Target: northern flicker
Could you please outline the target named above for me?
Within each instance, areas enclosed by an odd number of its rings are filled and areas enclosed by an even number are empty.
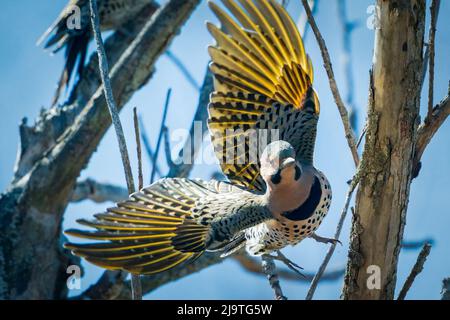
[[[56,20],[38,40],[38,46],[46,39],[45,49],[51,49],[54,54],[65,47],[65,63],[63,71],[58,82],[56,91],[52,103],[54,106],[58,101],[62,89],[68,85],[76,65],[78,64],[77,72],[80,77],[83,72],[89,42],[92,37],[90,15],[89,0],[70,0]],[[131,19],[146,6],[153,4],[153,9],[156,10],[157,6],[154,0],[98,0],[98,9],[102,31],[114,30],[118,29]]]
[[[271,0],[221,0],[236,20],[214,3],[208,3],[222,24],[221,29],[209,23],[208,28],[217,43],[208,49],[212,59],[210,67],[215,77],[215,91],[211,94],[208,124],[215,152],[228,182],[181,179],[163,179],[134,194],[126,201],[96,216],[94,221],[81,220],[80,224],[98,229],[94,231],[68,230],[67,234],[83,238],[106,241],[101,243],[77,244],[70,243],[65,246],[94,264],[109,269],[122,269],[139,274],[151,274],[164,271],[197,258],[205,251],[221,251],[224,257],[244,247],[252,255],[270,254],[287,246],[296,244],[305,238],[312,237],[321,242],[328,242],[334,240],[316,236],[315,232],[327,213],[331,202],[331,187],[325,176],[312,165],[320,101],[312,87],[313,79],[312,62],[305,53],[301,37],[294,23],[282,6]],[[278,132],[278,140],[271,142],[255,161],[249,156],[256,139],[249,139],[252,134],[268,130]]]

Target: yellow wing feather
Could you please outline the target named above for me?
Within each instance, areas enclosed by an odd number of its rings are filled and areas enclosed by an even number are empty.
[[[66,243],[65,247],[71,250],[75,254],[98,266],[112,270],[121,269],[140,274],[152,274],[164,271],[182,263],[199,257],[205,249],[208,228],[193,222],[195,215],[192,210],[195,206],[196,201],[215,192],[206,182],[180,179],[163,179],[139,192],[135,193],[126,201],[120,203],[106,212],[95,215],[95,220],[90,221],[82,219],[77,221],[79,224],[96,229],[96,231],[76,230],[66,230],[66,234],[85,239],[108,241],[84,244]]]
[[[235,20],[215,3],[209,2],[210,7],[222,24],[222,30],[208,23],[208,29],[216,41],[216,45],[208,49],[212,60],[211,69],[217,78],[215,89],[222,92],[237,91],[262,94],[284,104],[292,104],[301,109],[301,104],[308,87],[312,86],[313,78],[313,70],[311,62],[305,52],[303,42],[296,26],[283,7],[274,0],[222,0],[223,4],[235,18]]]
[[[310,123],[304,124],[313,130],[319,113],[319,101],[312,87],[313,79],[313,70],[311,60],[306,54],[301,36],[296,26],[284,8],[274,0],[221,0],[228,13],[212,1],[208,4],[221,23],[221,29],[208,22],[207,28],[216,41],[214,46],[208,47],[211,60],[210,68],[214,76],[215,92],[211,95],[209,109],[209,127],[215,152],[221,165],[222,170],[232,183],[254,190],[265,190],[265,185],[259,174],[259,165],[255,159],[249,161],[248,152],[254,146],[248,139],[256,129],[278,129],[281,136],[286,139],[298,150],[311,152],[310,141],[306,141],[307,149],[299,145],[304,142],[294,134],[291,121],[298,119],[312,119]],[[313,158],[310,154],[298,154],[309,162]],[[308,101],[312,102],[309,107],[307,111],[305,106]],[[303,135],[313,139],[315,135]],[[294,108],[284,108],[290,104]],[[231,159],[227,158],[231,153]]]

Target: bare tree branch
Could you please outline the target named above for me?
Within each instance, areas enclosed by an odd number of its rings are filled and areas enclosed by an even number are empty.
[[[213,84],[213,76],[208,67],[208,69],[203,82],[197,107],[187,139],[177,158],[173,160],[174,164],[169,170],[168,177],[187,177],[189,174],[194,164],[195,159],[201,150],[203,138],[208,130],[206,123],[208,115],[207,107],[209,103],[209,99],[210,93],[214,91]]]
[[[339,239],[343,226],[350,204],[354,191],[359,183],[360,175],[358,172],[351,181],[349,189],[347,193],[345,202],[344,207],[342,210],[340,218],[335,232],[334,239]],[[312,281],[305,300],[312,300],[313,297],[318,284],[325,271],[328,264],[334,252],[336,247],[336,243],[333,243],[329,248],[325,257],[317,272]]]
[[[430,8],[431,16],[431,22],[429,34],[429,41],[428,45],[429,51],[429,81],[428,104],[428,109],[426,121],[431,115],[433,110],[434,102],[434,81],[435,59],[435,36],[436,32],[437,18],[440,6],[440,0],[433,0]]]
[[[85,67],[82,77],[77,81],[75,86],[71,92],[69,100],[64,106],[51,108],[48,110],[42,110],[34,126],[27,126],[27,119],[24,118],[20,126],[20,143],[19,152],[16,162],[14,172],[14,181],[18,180],[30,171],[37,161],[41,160],[43,154],[57,144],[64,131],[74,123],[75,119],[96,92],[101,83],[98,65],[98,59],[97,54],[92,54],[88,64]],[[105,48],[108,53],[108,61],[110,65],[114,65],[119,59],[141,30],[145,24],[155,12],[158,6],[155,2],[151,2],[135,17],[118,31],[114,32],[105,42]],[[155,52],[149,51],[149,56]]]
[[[200,271],[215,264],[223,262],[224,259],[220,258],[220,254],[216,253],[207,252],[191,263],[186,265],[178,266],[165,272],[152,276],[142,276],[142,286],[144,294],[147,294],[160,287],[166,284]],[[76,299],[98,299],[104,296],[93,290],[88,290],[81,295]],[[115,297],[118,299],[127,299],[130,295],[130,291],[129,280],[121,286],[122,291]],[[95,284],[91,289],[96,289]]]
[[[143,187],[143,174],[142,157],[141,136],[140,136],[139,119],[138,121],[137,107],[133,108],[133,120],[135,132],[136,150],[137,157],[138,161],[138,190],[141,190]]]
[[[142,156],[142,152],[139,125],[138,117],[137,112],[136,106],[133,110],[133,117],[135,133],[136,147],[137,156],[138,162],[138,190],[143,190],[143,175]],[[140,275],[134,274],[131,275],[132,299],[135,300],[142,300],[142,287]]]
[[[401,290],[397,299],[398,300],[404,300],[416,277],[422,272],[424,264],[429,254],[431,249],[431,245],[427,243],[423,247],[421,251],[418,256],[417,260],[411,271],[404,284]]]
[[[135,193],[135,186],[127,147],[125,137],[111,86],[111,82],[109,76],[109,68],[104,47],[100,29],[100,20],[98,15],[97,0],[90,0],[90,9],[91,23],[94,37],[97,47],[97,51],[99,62],[99,68],[105,97],[115,131],[121,156],[123,167],[125,174],[128,192],[130,194]],[[139,276],[132,274],[131,277],[132,295],[131,296],[133,300],[142,300],[142,291]]]
[[[197,82],[194,77],[183,63],[172,51],[168,50],[166,53],[166,55],[169,59],[180,71],[184,76],[190,85],[196,90],[200,90],[200,86]]]
[[[122,187],[109,184],[101,183],[91,179],[88,179],[77,183],[70,200],[72,202],[80,202],[86,200],[90,200],[97,203],[102,203],[110,201],[115,203],[120,202],[128,198],[128,193],[127,189]]]
[[[139,120],[141,135],[147,155],[150,161],[150,164],[155,167],[156,172],[158,176],[162,176],[162,173],[158,163],[153,163],[154,152],[151,146],[151,144],[146,131],[144,123],[141,116],[139,116]]]
[[[420,125],[417,131],[417,139],[414,158],[413,163],[413,178],[417,177],[420,171],[420,162],[424,152],[426,148],[435,134],[438,130],[443,124],[446,120],[450,113],[450,84],[449,86],[449,93],[446,98],[433,108],[432,112],[428,115],[426,120]]]
[[[333,70],[329,53],[327,47],[323,38],[318,28],[313,15],[310,7],[307,0],[301,0],[305,9],[308,19],[310,25],[315,35],[320,48],[321,52],[324,62],[324,66],[328,76],[331,90],[340,114],[344,128],[346,139],[352,154],[355,165],[357,167],[359,163],[359,157],[356,146],[356,142],[351,125],[349,119],[348,112],[342,99],[338,89]]]
[[[166,120],[169,107],[171,94],[172,90],[170,88],[167,92],[166,99],[163,111],[163,115],[162,117],[160,130],[158,136],[156,148],[154,153],[152,163],[153,163],[152,172],[151,170],[150,185],[154,182],[156,170],[156,165],[159,153],[165,127]]]
[[[426,47],[424,55],[423,65],[421,82],[421,86],[423,89],[423,87],[428,69],[430,56],[430,46],[429,44],[425,44]],[[433,24],[436,26],[438,21],[440,9],[440,1],[438,1],[435,6],[435,9],[433,9],[435,16],[435,20]],[[429,41],[430,43],[430,38]]]
[[[441,295],[441,300],[450,300],[450,278],[447,278],[443,280]]]
[[[304,40],[305,40],[308,34],[308,18],[306,14],[307,13],[302,12],[297,23],[297,26]],[[319,0],[308,0],[309,6],[313,15],[316,15],[318,10],[318,6]]]
[[[97,0],[90,0],[91,23],[99,61],[99,67],[105,99],[109,110],[116,135],[123,165],[128,191],[129,195],[135,192],[135,186],[126,142],[116,103],[114,99],[111,83],[109,76],[109,68],[104,47],[100,29],[100,20],[98,15]]]
[[[79,173],[85,167],[111,122],[102,89],[92,89],[96,86],[91,82],[87,85],[79,83],[78,93],[73,105],[52,109],[42,113],[36,128],[27,128],[23,125],[20,131],[27,132],[26,144],[43,146],[29,153],[23,148],[16,167],[18,173],[6,191],[0,197],[0,255],[5,262],[0,269],[0,299],[28,299],[63,298],[67,295],[66,278],[66,267],[71,264],[77,264],[76,259],[60,247],[61,223],[63,214],[73,191]],[[128,35],[121,35],[121,39],[131,39],[136,38],[115,63],[110,75],[112,88],[119,110],[129,100],[131,96],[149,80],[154,69],[154,63],[178,33],[179,29],[199,2],[199,0],[172,0],[159,10],[154,19],[149,20],[147,10],[144,29]],[[125,48],[119,44],[114,51],[114,56]],[[112,41],[118,41],[119,37],[114,37]],[[143,20],[135,19],[132,24]],[[28,260],[34,256],[33,263]],[[41,136],[43,141],[37,142]]]
[[[169,129],[166,125],[163,129],[163,133],[164,145],[165,152],[166,162],[170,169],[174,164],[171,156],[171,152],[170,137]]]
[[[277,300],[287,300],[287,299],[283,294],[279,281],[279,278],[277,273],[276,266],[273,259],[270,255],[263,255],[262,258],[262,267],[263,271],[266,275],[269,281],[269,283],[274,292],[276,301]]]
[[[338,0],[338,19],[340,23],[342,31],[342,39],[343,49],[342,60],[347,88],[346,101],[348,109],[350,125],[355,133],[357,132],[357,114],[356,105],[354,99],[354,94],[355,90],[352,63],[352,32],[355,30],[356,24],[355,22],[350,22],[348,18],[347,9],[347,0]]]
[[[251,257],[244,252],[243,253],[237,254],[231,257],[235,260],[247,271],[251,273],[257,274],[264,275],[261,264],[259,260]],[[304,275],[304,277],[299,277],[298,273],[292,271],[288,269],[278,269],[277,272],[279,277],[282,279],[297,281],[302,282],[311,282],[314,276],[312,273],[302,272]],[[345,271],[343,268],[324,273],[320,280],[321,281],[335,281],[341,279]]]

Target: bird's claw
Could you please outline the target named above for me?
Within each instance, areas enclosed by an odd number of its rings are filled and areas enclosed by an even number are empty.
[[[318,235],[314,233],[311,235],[311,239],[312,238],[318,242],[327,244],[331,243],[331,244],[335,245],[339,243],[342,247],[342,242],[338,239],[329,238],[318,236]]]
[[[269,255],[272,259],[277,260],[284,263],[287,267],[296,273],[305,278],[305,277],[306,276],[299,271],[304,269],[303,268],[289,259],[283,254],[282,255],[281,251],[275,251],[278,253],[275,255]]]

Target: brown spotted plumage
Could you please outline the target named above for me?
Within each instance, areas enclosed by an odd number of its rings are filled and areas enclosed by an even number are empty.
[[[319,111],[319,100],[313,88],[313,73],[311,61],[305,52],[301,38],[293,22],[284,9],[274,0],[221,0],[236,20],[214,3],[209,4],[222,23],[222,28],[207,24],[217,43],[209,49],[211,56],[211,69],[215,78],[215,91],[211,94],[208,123],[215,153],[229,182],[176,179],[163,179],[133,195],[127,200],[101,214],[96,215],[93,221],[79,221],[97,231],[67,230],[68,235],[103,241],[86,244],[66,244],[74,253],[103,268],[127,270],[134,273],[151,274],[164,271],[197,258],[205,251],[221,251],[224,257],[244,247],[253,255],[269,254],[288,245],[294,245],[307,237],[317,237],[314,233],[327,213],[331,202],[331,187],[324,174],[313,166],[314,148]],[[262,142],[260,135],[268,139]]]

